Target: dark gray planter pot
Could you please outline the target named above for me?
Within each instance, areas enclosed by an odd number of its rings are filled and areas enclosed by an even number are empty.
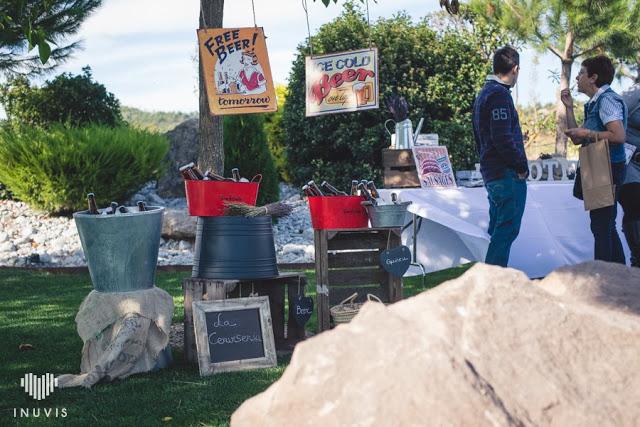
[[[144,212],[137,212],[138,207],[130,207],[131,213],[119,215],[92,215],[85,211],[74,213],[74,217],[94,288],[101,292],[122,292],[148,289],[154,286],[164,207],[151,206]]]
[[[277,277],[278,273],[272,225],[272,220],[270,216],[261,216],[250,218],[238,216],[220,216],[218,217],[198,217],[193,268],[192,273],[192,278],[225,279],[259,279]]]

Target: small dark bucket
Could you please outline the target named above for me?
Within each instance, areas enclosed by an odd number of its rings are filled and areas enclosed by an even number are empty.
[[[252,218],[237,216],[220,216],[218,217],[198,217],[193,268],[192,273],[192,278],[225,279],[257,279],[277,277],[278,273],[271,216],[260,216]]]

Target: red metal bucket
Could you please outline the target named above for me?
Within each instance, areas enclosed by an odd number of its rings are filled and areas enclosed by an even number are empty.
[[[360,203],[366,199],[361,196],[316,196],[314,197],[308,197],[312,223],[314,229],[330,229],[353,228],[366,228],[368,225],[368,217],[365,209]]]
[[[192,216],[224,216],[224,202],[240,202],[255,206],[262,175],[256,175],[251,182],[214,181],[204,180],[185,180],[185,188],[189,214]]]

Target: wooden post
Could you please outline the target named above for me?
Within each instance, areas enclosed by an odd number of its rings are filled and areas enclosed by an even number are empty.
[[[327,234],[327,230],[314,230],[315,257],[317,307],[317,316],[318,330],[323,331],[330,328],[329,300],[327,279],[328,273],[328,259]]]
[[[192,303],[195,301],[210,300],[208,301],[226,299],[226,287],[237,282],[235,281],[192,278],[185,278],[182,283],[184,295],[184,354],[187,362],[197,362],[197,354],[193,318]]]

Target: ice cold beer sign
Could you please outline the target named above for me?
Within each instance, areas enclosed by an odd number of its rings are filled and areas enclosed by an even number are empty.
[[[324,114],[355,111],[378,108],[378,82],[377,49],[373,48],[356,51],[351,51],[311,57],[306,57],[306,116],[314,116]]]

